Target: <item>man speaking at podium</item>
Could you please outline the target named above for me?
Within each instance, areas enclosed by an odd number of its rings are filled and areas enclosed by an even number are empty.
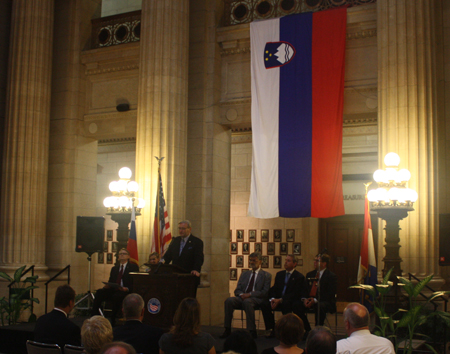
[[[179,222],[178,227],[179,237],[174,238],[171,242],[163,258],[164,262],[167,264],[171,263],[182,268],[194,275],[200,277],[201,268],[204,260],[203,247],[203,241],[191,234],[191,224],[189,220]]]
[[[139,268],[136,264],[129,262],[130,255],[127,249],[123,248],[118,252],[118,261],[115,266],[111,269],[110,276],[108,281],[103,288],[96,291],[92,311],[92,315],[99,315],[99,309],[103,301],[111,300],[113,303],[111,318],[111,324],[115,326],[115,318],[121,307],[123,299],[129,294],[132,284],[132,279],[129,272],[139,272]]]

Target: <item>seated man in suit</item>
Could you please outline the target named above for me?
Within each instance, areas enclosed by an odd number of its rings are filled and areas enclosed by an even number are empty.
[[[326,313],[336,313],[336,304],[337,278],[335,274],[326,268],[330,260],[330,256],[326,254],[319,254],[315,257],[314,264],[315,269],[307,274],[306,278],[308,285],[308,297],[295,302],[293,306],[293,313],[306,312],[307,309],[314,309],[316,326],[323,326],[326,317]],[[306,316],[304,322],[306,332],[310,332],[311,328]]]
[[[136,264],[129,262],[130,255],[127,249],[123,248],[118,252],[118,261],[115,266],[111,269],[110,276],[107,284],[101,289],[97,290],[93,304],[92,315],[98,315],[100,306],[103,301],[111,300],[113,303],[111,323],[114,327],[115,323],[115,318],[121,306],[123,298],[130,292],[132,285],[132,279],[129,272],[139,272],[139,268]]]
[[[225,330],[220,338],[227,338],[231,333],[231,325],[234,309],[242,309],[246,312],[247,328],[255,339],[257,337],[257,333],[255,323],[255,310],[254,308],[268,301],[268,293],[271,282],[271,274],[261,269],[262,256],[257,251],[249,255],[249,263],[252,270],[242,273],[238,281],[234,297],[229,297],[225,302],[225,317],[224,324]]]
[[[200,282],[200,274],[204,259],[203,248],[203,241],[191,234],[191,224],[189,220],[185,220],[180,222],[178,225],[179,237],[175,237],[171,242],[167,250],[164,255],[163,259],[166,264],[172,263],[172,264],[180,267],[198,277],[198,285]]]
[[[275,324],[273,310],[280,310],[284,315],[293,311],[293,305],[294,301],[306,297],[307,291],[307,286],[304,275],[294,269],[298,263],[298,258],[294,255],[287,255],[284,265],[285,270],[277,273],[275,278],[275,282],[269,291],[269,301],[261,306],[266,326],[266,329],[272,331],[268,337],[275,337],[274,328]],[[303,312],[295,313],[305,322],[306,315],[304,311]]]
[[[118,326],[113,329],[114,341],[122,341],[133,346],[138,353],[149,354],[159,354],[159,347],[158,343],[160,338],[164,332],[159,328],[150,326],[141,322],[144,316],[145,306],[143,299],[139,294],[134,293],[126,296],[122,304],[122,310],[126,321],[123,326]]]
[[[42,316],[37,320],[34,331],[34,340],[38,342],[53,344],[58,344],[62,349],[65,344],[80,346],[81,340],[80,328],[67,318],[68,315],[74,307],[75,299],[75,291],[68,285],[62,285],[57,288],[54,301],[55,308],[50,312]]]

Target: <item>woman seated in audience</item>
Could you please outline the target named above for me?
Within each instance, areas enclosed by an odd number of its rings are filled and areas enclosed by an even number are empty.
[[[104,345],[113,341],[113,334],[112,327],[109,321],[105,318],[101,316],[96,315],[84,321],[81,330],[81,341],[84,347],[87,354],[98,354]]]
[[[159,342],[160,354],[216,354],[213,337],[210,334],[200,331],[200,306],[197,300],[193,298],[184,298],[178,307],[173,319],[174,325],[169,333],[163,334]]]
[[[299,354],[303,353],[303,349],[299,348],[297,345],[303,337],[304,333],[304,325],[301,319],[296,315],[291,313],[283,316],[278,320],[275,326],[275,337],[281,342],[278,346],[271,348],[266,349],[260,354]]]

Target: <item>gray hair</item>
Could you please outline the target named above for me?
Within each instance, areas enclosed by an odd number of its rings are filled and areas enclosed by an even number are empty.
[[[123,312],[124,316],[126,319],[135,318],[139,318],[142,310],[144,307],[144,301],[140,295],[135,293],[131,293],[124,298],[122,305]]]
[[[191,222],[188,220],[182,220],[184,221],[180,221],[178,224],[178,225],[183,224],[187,224],[188,228],[192,228],[191,226]]]
[[[261,262],[262,260],[262,256],[260,252],[254,252],[250,254],[249,257],[250,259],[250,257],[254,258],[252,257],[257,257]]]

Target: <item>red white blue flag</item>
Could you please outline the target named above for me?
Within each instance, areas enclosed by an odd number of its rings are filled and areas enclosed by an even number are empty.
[[[366,192],[365,201],[364,228],[363,235],[357,278],[359,284],[363,284],[375,286],[377,283],[377,271],[373,235],[371,223],[369,203]],[[373,307],[373,299],[371,299],[361,290],[361,303],[363,304],[371,311]]]
[[[153,233],[152,252],[158,252],[162,258],[170,243],[172,239],[169,220],[168,214],[164,197],[163,190],[160,168],[158,171],[158,190],[156,198],[156,203],[154,224]]]
[[[130,256],[130,261],[138,265],[139,265],[138,257],[137,240],[135,221],[135,210],[134,206],[132,207],[131,222],[129,236],[127,244],[127,251],[129,252]]]
[[[251,23],[252,144],[253,142],[251,189],[248,215],[259,218],[288,217],[317,217],[326,218],[345,214],[342,187],[342,135],[346,26],[347,8],[293,15]]]

